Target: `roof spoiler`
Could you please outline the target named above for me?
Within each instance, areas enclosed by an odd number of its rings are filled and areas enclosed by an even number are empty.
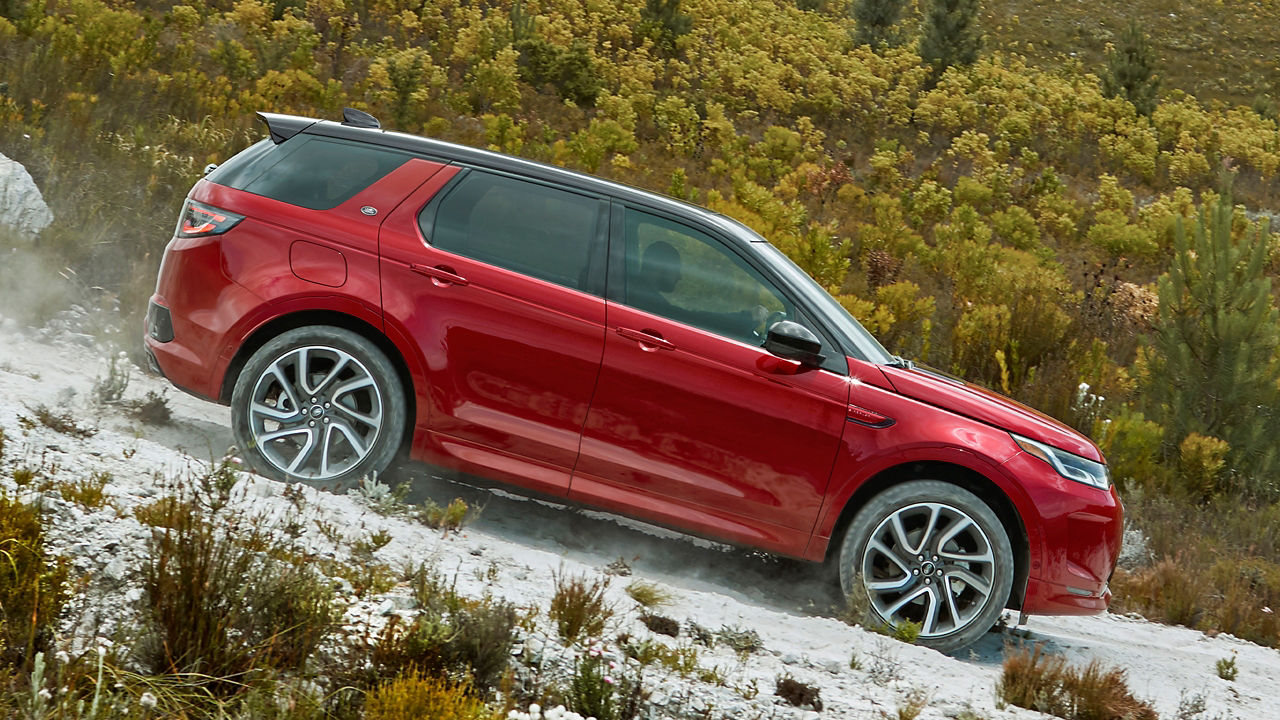
[[[283,143],[316,122],[314,119],[282,114],[258,112],[257,115],[268,128],[271,140],[276,144]]]
[[[266,124],[272,141],[276,144],[283,143],[316,122],[314,119],[296,116],[263,112],[257,112],[257,116]],[[379,121],[369,113],[348,107],[343,110],[343,125],[354,127],[369,128],[377,129],[381,127]]]

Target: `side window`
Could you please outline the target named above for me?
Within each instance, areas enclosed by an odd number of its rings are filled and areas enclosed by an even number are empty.
[[[624,302],[633,307],[752,345],[762,345],[766,321],[776,321],[794,315],[794,309],[774,287],[740,257],[712,237],[682,224],[628,208],[625,215],[624,240],[626,252],[625,267],[626,280]]]
[[[605,205],[598,199],[526,181],[473,170],[442,199],[430,224],[424,221],[432,209],[429,205],[420,221],[431,245],[440,249],[571,288],[586,291],[591,264],[603,253],[597,233]]]
[[[272,149],[251,156],[246,171],[276,153],[280,159],[253,180],[239,173],[210,178],[217,182],[248,181],[242,190],[313,210],[327,210],[338,206],[403,164],[410,158],[409,154],[372,145],[306,135],[296,137]],[[301,140],[301,146],[290,145]]]

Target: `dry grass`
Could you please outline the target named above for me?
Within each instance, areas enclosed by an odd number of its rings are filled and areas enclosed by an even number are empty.
[[[127,406],[127,413],[133,418],[145,424],[161,426],[170,424],[172,420],[172,413],[168,404],[167,389],[158,393],[154,391],[148,391],[143,399],[131,401]]]
[[[634,580],[626,586],[625,592],[641,606],[647,609],[651,609],[671,604],[675,599],[674,593],[654,583],[641,580]]]
[[[426,500],[416,513],[418,520],[429,527],[441,530],[446,533],[458,531],[478,517],[480,510],[469,506],[462,498],[455,498],[447,505],[441,506],[431,500]]]
[[[1063,658],[1046,654],[1038,644],[1034,649],[1025,646],[1007,650],[1001,679],[997,687],[997,696],[1003,702],[1071,720],[1158,720],[1158,716],[1150,705],[1135,698],[1128,687],[1125,670],[1115,667],[1107,668],[1095,661],[1080,669],[1069,666]]]
[[[1169,3],[1158,0],[1098,0],[1086,4],[1066,3],[1028,3],[1015,0],[994,0],[982,4],[983,29],[991,46],[1004,48],[1028,55],[1034,62],[1049,67],[1062,65],[1066,55],[1078,56],[1085,69],[1097,71],[1105,62],[1107,43],[1115,43],[1131,19],[1136,19],[1146,34],[1157,59],[1163,89],[1180,89],[1206,100],[1215,99],[1248,105],[1257,94],[1280,90],[1280,74],[1273,60],[1280,51],[1280,37],[1269,30],[1280,23],[1280,7],[1273,3],[1253,3],[1224,6],[1213,3]]]
[[[605,597],[610,581],[610,577],[604,576],[589,580],[585,576],[569,575],[560,572],[553,575],[555,590],[549,610],[549,615],[554,623],[560,636],[569,644],[582,639],[601,636],[608,621],[612,618],[614,611]]]
[[[915,720],[927,705],[928,701],[928,696],[922,691],[918,689],[909,692],[902,702],[896,709],[896,720]]]
[[[669,636],[675,637],[679,636],[680,626],[679,622],[671,618],[660,615],[646,613],[639,616],[640,621],[652,632]]]
[[[1146,533],[1148,546],[1157,560],[1150,565],[1119,569],[1113,578],[1113,609],[1120,612],[1137,612],[1155,621],[1180,624],[1212,633],[1227,632],[1250,641],[1274,647],[1280,646],[1280,617],[1266,609],[1280,607],[1280,517],[1280,505],[1251,505],[1223,498],[1201,506],[1170,498],[1137,497],[1127,504],[1135,524]]]
[[[291,555],[267,523],[239,512],[226,509],[205,514],[210,501],[200,493],[180,485],[174,501],[158,503],[148,510],[154,527],[143,568],[144,614],[150,632],[139,653],[152,672],[160,674],[196,672],[220,678],[243,679],[255,671],[299,668],[337,621],[332,591],[305,563],[277,560]],[[221,684],[215,689],[221,694],[238,694],[244,687],[238,682]],[[219,479],[206,479],[203,485],[218,487]],[[223,506],[221,499],[211,504]]]
[[[1152,619],[1196,628],[1205,612],[1205,606],[1211,589],[1203,573],[1187,573],[1191,559],[1184,554],[1173,558],[1166,558],[1149,567],[1133,571],[1118,570],[1112,582],[1113,593],[1120,599],[1117,609],[1135,609]]]
[[[112,481],[112,475],[104,471],[95,471],[88,477],[79,480],[60,482],[56,487],[60,495],[64,500],[76,503],[88,510],[98,509],[106,505],[105,487]]]
[[[18,417],[19,424],[28,429],[33,429],[38,424],[59,433],[80,439],[85,439],[91,437],[97,433],[97,429],[80,425],[69,412],[57,412],[44,405],[40,405],[35,408],[27,408],[35,418],[22,415]]]
[[[796,680],[789,675],[784,675],[777,678],[775,694],[790,704],[796,707],[809,708],[820,713],[823,708],[819,688],[811,686]]]

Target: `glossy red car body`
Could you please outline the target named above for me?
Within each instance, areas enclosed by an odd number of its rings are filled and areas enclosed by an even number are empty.
[[[225,404],[246,356],[283,330],[310,324],[340,325],[373,339],[397,365],[410,392],[411,457],[694,533],[821,562],[854,512],[873,494],[907,478],[943,475],[986,500],[1010,532],[1017,568],[1010,606],[1031,614],[1083,614],[1104,611],[1110,596],[1106,586],[1121,544],[1121,505],[1116,493],[1067,479],[1013,441],[1011,431],[1101,463],[1102,457],[1092,442],[1057,422],[992,393],[926,371],[848,357],[849,372],[797,371],[796,363],[612,301],[605,296],[570,289],[434,248],[424,238],[417,215],[465,166],[485,159],[523,169],[535,165],[435,142],[432,153],[414,158],[331,210],[312,210],[201,179],[188,198],[245,216],[232,231],[210,237],[174,238],[166,250],[153,304],[171,317],[171,341],[148,332],[146,346],[167,378],[191,393]],[[386,134],[321,122],[306,131],[356,137]],[[633,203],[646,194],[597,181],[606,190]],[[684,205],[710,226],[728,222]],[[546,177],[575,175],[537,166]]]

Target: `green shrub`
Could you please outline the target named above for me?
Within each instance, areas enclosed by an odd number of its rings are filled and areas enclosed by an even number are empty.
[[[568,48],[563,48],[538,35],[534,35],[517,41],[515,47],[520,56],[520,74],[522,79],[537,88],[547,85],[554,87],[561,98],[582,105],[593,105],[602,88],[599,73],[585,44],[577,41]]]
[[[589,649],[577,659],[573,675],[570,679],[567,695],[567,708],[585,717],[594,717],[598,720],[630,720],[638,716],[642,707],[643,691],[639,682],[627,673],[625,666],[604,659],[601,648],[597,646]]]
[[[412,667],[427,672],[469,676],[473,687],[483,691],[496,688],[509,663],[518,616],[512,604],[486,596],[475,601],[462,597],[431,568],[424,566],[416,570],[410,584],[421,611],[406,627],[390,624],[374,653],[374,664],[383,674],[403,672]]]
[[[1238,675],[1238,669],[1235,656],[1223,658],[1216,661],[1215,668],[1218,677],[1228,681],[1234,681]]]
[[[1247,224],[1237,232],[1234,206],[1229,193],[1205,201],[1191,230],[1178,221],[1174,255],[1167,274],[1159,283],[1159,318],[1155,325],[1153,349],[1144,398],[1154,418],[1164,427],[1164,456],[1171,458],[1192,433],[1224,443],[1210,448],[1205,440],[1193,440],[1189,449],[1196,460],[1183,477],[1197,485],[1186,490],[1202,496],[1218,487],[1217,470],[1208,475],[1221,450],[1222,467],[1231,468],[1235,490],[1270,499],[1280,497],[1280,488],[1270,478],[1278,456],[1273,444],[1278,418],[1270,409],[1280,405],[1280,388],[1274,381],[1279,371],[1276,352],[1280,345],[1280,312],[1273,307],[1270,278],[1265,274],[1270,235],[1264,225]]]
[[[446,533],[459,531],[463,527],[474,520],[479,514],[479,508],[473,508],[460,498],[455,498],[448,504],[442,507],[430,499],[426,500],[418,510],[416,516],[420,522],[430,527],[441,530]]]

